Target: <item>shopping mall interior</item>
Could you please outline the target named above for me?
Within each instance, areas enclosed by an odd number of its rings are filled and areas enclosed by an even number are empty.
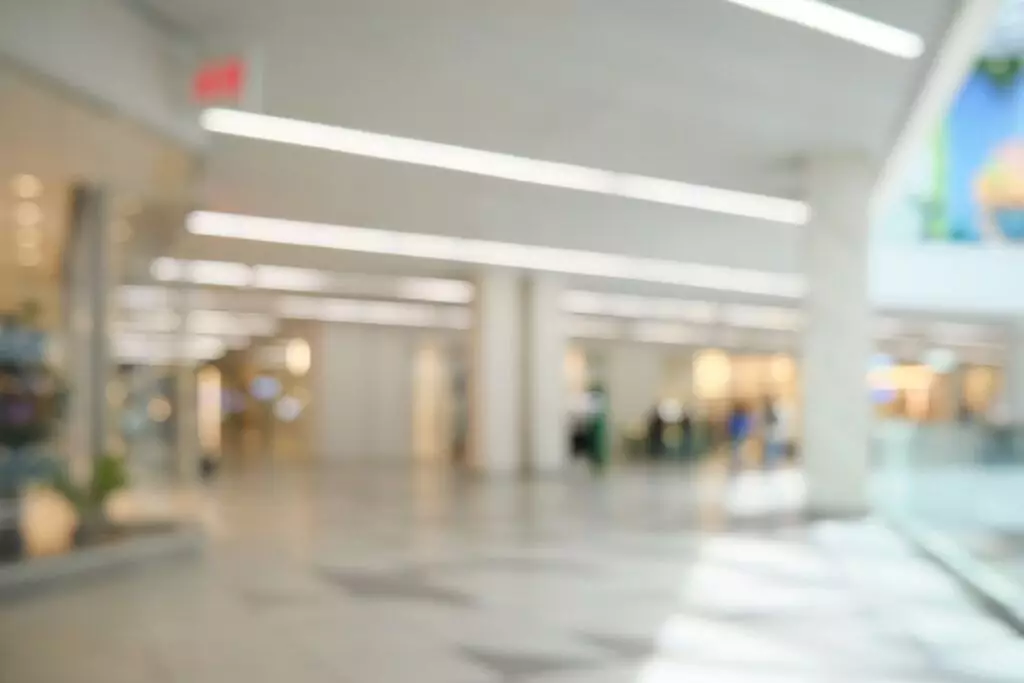
[[[328,681],[518,682],[1024,682],[1024,300],[1024,166],[1024,3],[1019,0],[520,0],[92,0],[0,0],[0,552],[0,680],[14,683]]]

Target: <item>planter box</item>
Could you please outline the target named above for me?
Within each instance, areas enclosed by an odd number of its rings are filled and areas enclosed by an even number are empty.
[[[27,593],[69,583],[77,579],[100,574],[125,567],[138,566],[160,560],[198,554],[204,546],[204,535],[198,526],[170,524],[117,527],[109,537],[88,545],[77,547],[65,554],[0,563],[0,599],[17,597]]]

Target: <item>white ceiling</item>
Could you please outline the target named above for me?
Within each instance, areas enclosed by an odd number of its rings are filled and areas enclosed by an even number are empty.
[[[719,0],[430,0],[292,0],[288,3],[247,0],[143,0],[195,36],[211,54],[251,49],[259,58],[265,113],[501,152],[786,197],[801,197],[800,160],[818,150],[860,150],[882,161],[959,2],[955,0],[831,0],[833,4],[920,34],[929,48],[922,59],[905,61]],[[316,221],[622,253],[787,272],[799,270],[800,228],[612,197],[597,196],[216,135],[209,148],[203,199],[208,208]],[[224,243],[189,236],[181,252],[218,250],[214,258],[225,258]],[[341,264],[345,256],[319,257],[274,247],[268,250],[286,259],[327,258]]]

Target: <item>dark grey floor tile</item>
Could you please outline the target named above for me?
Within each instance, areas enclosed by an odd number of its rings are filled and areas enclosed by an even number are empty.
[[[528,654],[508,651],[503,651],[467,646],[459,648],[464,656],[487,669],[504,681],[525,681],[532,677],[537,677],[551,674],[583,670],[600,665],[600,662],[582,660],[578,658],[549,655]]]
[[[471,608],[476,607],[476,600],[468,594],[449,588],[433,585],[427,580],[417,575],[321,570],[320,574],[328,584],[341,588],[354,597],[370,600],[420,602],[448,607]]]
[[[600,634],[583,634],[581,638],[610,653],[615,659],[628,661],[639,660],[651,654],[655,646],[651,638],[642,638],[631,636]]]

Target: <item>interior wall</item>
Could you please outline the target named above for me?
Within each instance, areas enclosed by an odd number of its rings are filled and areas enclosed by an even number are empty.
[[[455,434],[455,415],[454,378],[451,358],[442,340],[424,339],[414,348],[413,402],[412,407],[413,429],[413,453],[417,461],[431,463],[449,461],[452,456]]]
[[[318,454],[325,459],[341,459],[384,458],[397,460],[407,458],[412,450],[411,417],[412,391],[412,337],[402,330],[381,327],[333,324],[327,324],[322,327],[317,366],[316,397],[319,423]]]
[[[453,414],[449,341],[446,335],[423,330],[369,325],[323,324],[312,337],[314,355],[312,376],[316,426],[314,433],[316,455],[326,460],[368,459],[410,462],[413,458],[442,459],[451,453]]]
[[[127,118],[133,119],[191,146],[201,144],[202,138],[193,107],[187,98],[189,77],[196,60],[190,51],[130,9],[126,3],[115,0],[92,0],[88,2],[27,2],[15,0],[0,3],[0,55],[14,60],[72,90],[80,92]]]
[[[580,342],[588,357],[588,366],[594,369],[594,380],[603,386],[607,398],[609,443],[614,453],[618,451],[625,433],[635,427],[644,423],[651,408],[661,395],[665,384],[665,363],[669,349],[660,345],[623,342]]]

